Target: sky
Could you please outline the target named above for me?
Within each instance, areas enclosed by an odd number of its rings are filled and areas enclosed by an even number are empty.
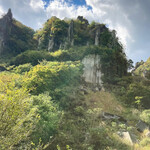
[[[119,39],[122,43],[124,47],[125,52],[127,55],[128,59],[132,59],[135,62],[143,60],[146,61],[150,55],[150,0],[0,0],[0,16],[7,12],[10,7],[13,13],[13,17],[15,18],[24,24],[36,30],[42,27],[42,26],[46,20],[53,16],[57,16],[61,19],[68,18],[77,18],[78,15],[83,16],[91,22],[93,20],[100,23],[105,23],[110,29],[114,29],[117,31],[117,35]]]

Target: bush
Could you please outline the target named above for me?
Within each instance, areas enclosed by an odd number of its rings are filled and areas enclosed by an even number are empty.
[[[11,149],[22,142],[22,141],[26,141],[28,137],[32,131],[34,127],[34,125],[38,120],[36,117],[35,108],[30,109],[31,103],[30,98],[26,88],[18,88],[16,85],[15,80],[20,76],[12,75],[4,75],[4,74],[0,76],[0,149],[2,150]]]
[[[17,66],[22,64],[31,63],[32,65],[36,65],[40,62],[39,61],[45,60],[43,59],[48,60],[50,60],[48,61],[52,60],[52,58],[49,52],[43,51],[27,50],[29,51],[26,51],[20,54],[15,57],[10,61],[10,65],[17,65]]]
[[[142,120],[150,125],[150,109],[146,110],[144,110],[141,114],[140,116],[141,120]]]
[[[57,131],[59,120],[60,122],[61,113],[58,109],[58,106],[51,101],[51,97],[47,94],[49,93],[44,93],[46,94],[41,94],[37,96],[33,96],[31,97],[32,105],[33,108],[36,108],[37,111],[36,112],[39,118],[39,122],[36,125],[35,129],[31,135],[31,139],[34,143],[38,144],[38,140],[41,139],[42,143],[46,144],[56,133]]]
[[[140,143],[140,144],[142,147],[149,146],[150,149],[150,138],[144,138]]]
[[[13,68],[12,72],[20,74],[24,74],[25,72],[29,72],[30,70],[33,66],[29,63],[27,64],[20,65],[17,67]]]
[[[61,98],[67,86],[76,85],[78,84],[80,80],[81,70],[82,67],[80,63],[78,62],[48,62],[44,61],[42,62],[36,66],[26,74],[24,79],[23,80],[25,88],[26,86],[29,90],[30,88],[31,93],[36,95],[42,93],[46,91],[48,91],[52,97],[52,98],[57,100]]]

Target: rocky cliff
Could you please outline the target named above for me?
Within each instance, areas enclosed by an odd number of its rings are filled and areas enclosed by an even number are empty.
[[[7,42],[10,34],[11,32],[13,19],[12,16],[13,18],[11,11],[11,9],[9,9],[7,14],[0,19],[0,54],[2,54],[5,50],[6,49],[8,48]]]
[[[11,9],[9,9],[7,14],[4,15],[0,20],[0,54],[17,54],[24,51],[28,49],[33,49],[35,47],[35,43],[37,43],[33,39],[34,30],[28,27],[27,27],[16,20],[14,19],[12,14]]]
[[[22,60],[29,63],[36,64],[39,60],[46,59],[49,61],[82,61],[84,68],[84,72],[83,76],[86,82],[91,83],[98,85],[98,89],[102,87],[102,76],[104,73],[105,80],[113,83],[113,79],[121,77],[127,73],[127,63],[126,56],[121,45],[116,36],[116,32],[114,30],[112,31],[107,28],[106,25],[94,22],[90,23],[86,19],[81,16],[78,16],[77,19],[68,19],[62,20],[56,17],[53,17],[46,22],[42,28],[35,32],[32,28],[27,27],[18,21],[14,19],[11,10],[9,9],[7,14],[3,16],[0,20],[0,54],[17,54],[21,53],[19,56],[14,59],[17,63],[9,63],[12,64],[22,64]],[[31,51],[35,49],[39,52]],[[25,50],[30,50],[25,53],[21,52],[27,51]],[[42,50],[46,50],[43,54]],[[56,54],[51,55],[51,54],[56,52]]]
[[[35,36],[35,40],[36,38],[38,42],[38,48],[41,49],[46,49],[49,51],[55,51],[60,48],[61,49],[67,49],[73,46],[87,46],[91,45],[102,46],[106,46],[110,48],[120,48],[121,46],[116,36],[116,32],[114,31],[110,31],[104,24],[100,24],[93,21],[90,25],[89,23],[86,19],[81,16],[80,15],[77,19],[73,20],[60,20],[59,18],[53,17],[46,22],[43,27],[43,28],[36,32]]]

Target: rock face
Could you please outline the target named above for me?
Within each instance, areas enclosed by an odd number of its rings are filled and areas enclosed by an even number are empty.
[[[95,84],[102,87],[102,81],[101,79],[102,75],[101,68],[100,59],[100,55],[89,55],[85,57],[82,61],[82,62],[84,66],[84,71],[83,76],[86,82],[89,83]]]
[[[95,37],[95,45],[98,46],[100,42],[100,26],[97,26]]]
[[[24,25],[18,21],[14,19],[12,14],[11,9],[9,9],[7,14],[4,15],[0,20],[0,53],[1,55],[6,54],[11,54],[15,55],[20,53],[28,49],[34,49],[35,45],[36,47],[36,42],[33,38],[34,30]]]
[[[74,46],[87,46],[92,45],[101,46],[105,46],[109,48],[115,48],[120,45],[121,48],[121,46],[116,36],[116,32],[114,31],[109,30],[106,26],[106,25],[98,23],[89,24],[88,20],[87,20],[82,16],[78,16],[76,20],[66,19],[62,20],[56,17],[53,17],[46,22],[43,28],[38,31],[37,32],[36,40],[38,41],[38,47],[42,49],[46,49],[50,51],[55,51],[59,49],[66,49],[70,48]],[[51,38],[53,37],[54,39]]]
[[[0,54],[2,54],[7,46],[6,47],[7,39],[11,31],[12,25],[12,16],[11,9],[9,9],[7,14],[0,19]]]
[[[134,135],[132,135],[127,131],[125,132],[119,132],[118,134],[120,137],[131,145],[134,145],[132,144],[136,143],[136,139],[132,136]]]
[[[74,31],[73,33],[74,27],[74,23],[72,19],[68,29],[68,41],[72,47],[74,44]]]
[[[115,38],[116,40],[116,31],[114,30],[111,32],[112,40],[113,38],[112,43],[109,47],[111,47],[109,48],[115,47],[116,43],[117,45]]]
[[[48,51],[53,51],[54,46],[55,42],[54,44],[54,39],[53,38],[49,40],[48,49]]]
[[[102,112],[102,119],[105,120],[117,120],[124,123],[127,123],[127,120],[120,116],[113,114],[108,113],[106,112]]]

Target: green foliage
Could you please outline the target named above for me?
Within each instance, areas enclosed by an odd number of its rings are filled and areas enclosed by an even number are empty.
[[[16,73],[23,74],[26,72],[31,71],[29,70],[33,67],[29,62],[28,64],[20,65],[14,68],[13,68],[12,72]]]
[[[150,82],[148,80],[141,77],[135,76],[130,76],[131,75],[121,78],[117,81],[115,86],[112,86],[113,91],[116,95],[118,98],[118,100],[122,102],[128,106],[133,107],[135,107],[139,109],[146,108],[146,109],[149,108],[150,104],[149,100],[150,94]]]
[[[135,69],[133,73],[136,75],[139,75],[143,77],[145,77],[149,79],[150,79],[150,58],[148,58],[148,60],[144,63],[145,62],[141,62],[141,66],[139,63],[139,67],[136,68],[136,71]],[[137,63],[137,65],[138,65],[138,64]]]
[[[35,65],[39,63],[39,61],[41,61],[45,59],[47,60],[51,60],[52,58],[50,54],[48,52],[44,51],[39,51],[29,50],[27,51],[26,51],[20,54],[15,57],[10,61],[10,65],[15,65],[17,66],[22,64],[31,63],[33,65]]]
[[[140,143],[141,146],[144,147],[148,150],[150,148],[150,138],[144,138]],[[149,146],[149,147],[146,148],[146,146]]]
[[[10,65],[15,65],[17,66],[23,64],[29,63],[33,65],[35,65],[39,64],[39,62],[43,60],[52,61],[69,61],[71,60],[70,56],[71,57],[68,51],[64,50],[59,50],[55,52],[50,52],[52,53],[45,51],[41,51],[29,50],[27,51],[26,51],[18,55],[10,60]]]
[[[66,88],[64,87],[78,84],[78,83],[80,79],[81,69],[82,67],[80,63],[78,62],[48,62],[44,61],[40,63],[40,64],[36,66],[31,70],[27,73],[23,81],[25,86],[29,89],[30,89],[32,94],[37,94],[35,95],[42,93],[46,91],[48,91],[52,97],[53,98],[57,100],[60,99],[63,94],[63,89],[65,92]]]
[[[148,99],[150,96],[150,91],[148,82],[140,79],[134,78],[130,76],[124,77],[122,76],[127,75],[127,69],[131,67],[132,62],[127,60],[122,47],[117,38],[115,31],[110,31],[105,25],[96,23],[94,22],[89,25],[86,19],[80,19],[74,20],[74,46],[68,45],[69,48],[64,50],[58,50],[60,45],[67,42],[68,27],[70,22],[61,20],[55,17],[53,17],[45,23],[43,28],[39,30],[35,33],[28,28],[19,23],[14,21],[16,27],[13,33],[10,43],[11,48],[16,49],[16,53],[24,52],[10,60],[10,64],[15,66],[9,67],[10,73],[8,71],[0,74],[0,143],[0,149],[10,149],[14,147],[17,149],[43,149],[46,143],[47,149],[64,149],[69,150],[73,149],[77,150],[120,149],[125,150],[130,148],[117,139],[115,135],[116,131],[114,128],[118,128],[125,129],[124,124],[104,124],[99,117],[101,111],[100,107],[105,105],[105,108],[110,111],[115,111],[114,108],[120,110],[120,106],[116,107],[109,106],[116,103],[107,104],[111,101],[111,95],[107,97],[104,96],[104,102],[94,108],[95,102],[88,106],[86,101],[88,98],[81,93],[79,87],[81,82],[81,78],[83,67],[80,62],[86,56],[91,54],[96,55],[100,55],[101,59],[101,69],[104,75],[103,78],[104,83],[114,89],[117,96],[122,102],[135,107],[140,104],[145,107],[150,105]],[[95,33],[98,27],[101,29],[100,42],[99,46],[93,46],[95,39]],[[43,51],[48,48],[49,39],[53,39],[55,43],[54,52]],[[26,49],[33,48],[38,39],[40,44],[38,48],[43,50],[31,50],[25,51]],[[144,115],[148,121],[149,117],[148,112]],[[99,99],[103,99],[103,94],[97,98]],[[90,100],[96,100],[92,96]],[[34,33],[34,41],[32,38]],[[136,101],[135,105],[135,98],[137,95]],[[20,32],[20,35],[16,35]]]
[[[32,133],[31,135],[31,139],[34,143],[38,144],[38,140],[41,139],[42,142],[46,144],[46,143],[50,141],[56,133],[57,131],[59,120],[60,122],[61,113],[58,109],[58,106],[51,101],[51,97],[47,94],[41,94],[37,96],[33,96],[31,97],[32,105],[33,108],[36,108],[36,113],[39,119],[39,121],[36,125],[35,129]]]
[[[28,49],[33,49],[35,48],[37,43],[36,42],[33,38],[34,30],[22,24],[16,20],[13,20],[13,23],[11,31],[9,34],[9,38],[7,42],[8,50],[7,49],[8,54],[10,53],[15,54],[15,55],[20,53]]]
[[[40,42],[39,49],[47,49],[47,48],[49,41],[50,38],[54,38],[55,44],[56,42],[55,47],[56,45],[55,49],[59,49],[59,47],[60,43],[64,42],[64,39],[67,35],[68,28],[68,24],[63,20],[61,20],[56,17],[52,17],[51,19],[47,20],[48,21],[44,24],[43,29],[41,29],[35,33],[34,38],[34,39],[39,40],[40,38]]]
[[[66,60],[71,59],[69,60],[76,61],[81,60],[86,56],[90,54],[100,55],[101,57],[102,72],[104,73],[104,77],[103,78],[104,82],[115,83],[116,83],[115,78],[117,78],[122,77],[122,76],[127,74],[127,66],[128,68],[127,62],[126,55],[121,52],[118,52],[117,50],[104,47],[94,46],[85,46],[79,47],[75,46],[67,50],[60,50],[50,54],[56,57],[55,58],[54,60],[60,61],[62,60]]]
[[[96,23],[93,21],[90,25],[87,20],[81,17],[80,19],[73,20],[73,35],[74,45],[77,46],[94,45],[95,41],[95,35],[98,28],[100,28],[101,33],[100,34],[100,46],[103,46],[115,49],[119,51],[122,51],[123,48],[120,42],[119,43],[115,30],[111,31],[103,24]],[[63,44],[65,48],[69,48],[73,46],[68,42],[67,36],[68,38],[68,28],[70,24],[70,21],[67,21],[61,20],[56,17],[52,17],[51,19],[47,20],[42,29],[38,30],[34,35],[34,39],[39,40],[40,42],[39,49],[48,49],[48,47],[49,39],[53,39],[55,44],[54,45],[54,51],[58,50],[60,45]],[[68,45],[65,44],[68,43]]]
[[[141,120],[142,120],[150,125],[150,109],[146,110],[144,110],[141,114],[140,116]]]
[[[2,150],[11,149],[16,145],[23,141],[25,141],[32,131],[33,130],[33,126],[36,122],[39,119],[36,119],[36,112],[35,114],[36,109],[34,108],[30,109],[31,104],[30,102],[30,98],[26,89],[24,88],[19,88],[17,87],[15,82],[19,77],[20,76],[12,75],[4,75],[4,74],[0,76],[0,149]]]
[[[81,21],[77,20],[75,20],[74,23],[74,41],[75,45],[85,45],[88,43],[86,42],[90,40],[89,30],[86,25],[84,25]]]
[[[136,100],[135,103],[138,107],[139,111],[141,108],[141,99],[142,101],[143,97],[136,96],[135,99]]]
[[[71,56],[67,50],[57,50],[59,51],[51,52],[50,54],[53,58],[53,60],[58,61],[70,61],[71,60]]]

